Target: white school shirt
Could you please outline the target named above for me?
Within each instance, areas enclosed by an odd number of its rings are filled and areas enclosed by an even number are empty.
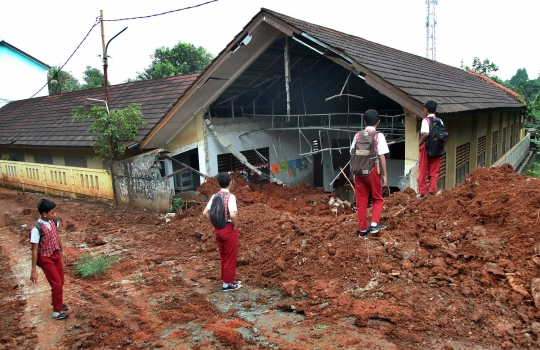
[[[229,213],[233,212],[236,214],[238,214],[236,198],[234,194],[229,195],[228,204]],[[211,209],[212,202],[215,195],[214,193],[210,199],[207,204],[206,209],[209,210]],[[221,190],[222,192],[229,193],[230,191],[222,188]],[[231,221],[230,219],[229,222]]]
[[[33,243],[39,243],[40,239],[40,237],[39,232],[37,228],[33,227],[31,231],[30,238],[30,242]],[[51,227],[51,225],[49,221],[45,221],[40,218],[39,217],[38,221],[41,225],[45,225],[46,227],[50,229]],[[60,221],[58,221],[57,226],[57,230],[60,225]]]
[[[381,155],[389,153],[389,150],[387,142],[383,134],[384,133],[379,132],[377,136],[377,147],[378,155]],[[350,154],[352,154],[355,146],[358,133],[354,136],[350,149]],[[374,126],[369,126],[364,129],[368,131],[369,132],[371,132],[376,130]]]
[[[428,117],[436,117],[435,114],[429,114],[427,117],[422,120],[421,127],[421,134],[429,134],[429,124],[427,120]],[[441,124],[443,124],[442,120],[441,119]]]

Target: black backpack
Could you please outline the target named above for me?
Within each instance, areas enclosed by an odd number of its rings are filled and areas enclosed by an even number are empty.
[[[223,195],[219,192],[214,195],[211,206],[210,211],[210,218],[212,225],[216,228],[221,229],[225,227],[227,223],[225,216],[225,204],[224,200],[226,196],[230,195],[230,193],[223,193]]]
[[[448,130],[443,124],[440,118],[434,117],[426,117],[429,125],[429,135],[425,142],[427,154],[431,157],[442,157],[445,153],[444,148],[449,136]]]
[[[44,235],[43,229],[39,221],[37,221],[32,224],[37,228],[37,229],[39,233],[40,239],[39,244],[41,244],[42,239]],[[54,217],[53,220],[54,223],[56,228],[58,227],[58,221],[56,217]]]
[[[369,132],[365,131],[361,131],[358,135],[353,151],[352,151],[350,163],[352,173],[358,176],[365,177],[369,175],[378,159],[376,144],[377,140],[375,136],[379,133],[376,131]]]

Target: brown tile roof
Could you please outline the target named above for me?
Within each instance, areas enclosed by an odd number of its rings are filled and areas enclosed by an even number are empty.
[[[461,69],[433,61],[429,59],[384,46],[358,37],[306,22],[266,9],[261,10],[331,47],[344,53],[359,64],[405,93],[415,100],[423,104],[429,100],[438,101],[438,113],[448,113],[491,108],[519,108],[524,106],[505,92],[486,81],[481,80]]]
[[[74,106],[89,104],[100,104],[100,102],[88,101],[87,98],[104,100],[104,88],[98,88],[11,102],[0,109],[0,145],[72,147],[90,147],[92,135],[88,133],[89,122],[77,121],[73,122],[71,110]],[[109,87],[110,109],[122,109],[133,103],[137,103],[142,105],[141,109],[143,117],[148,124],[140,128],[136,142],[142,140],[183,94],[195,81],[200,73],[114,85]]]
[[[488,77],[482,74],[467,69],[467,72],[485,81],[486,81],[500,89],[504,91],[518,102],[521,102],[521,96],[516,92],[500,84]]]

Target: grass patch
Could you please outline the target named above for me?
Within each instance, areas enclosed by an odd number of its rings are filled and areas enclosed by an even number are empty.
[[[145,280],[145,278],[141,273],[140,276],[131,280],[131,282],[141,282]]]
[[[75,268],[76,274],[82,277],[87,277],[101,275],[105,273],[112,265],[118,261],[118,257],[114,256],[105,256],[93,257],[90,255],[79,255]]]
[[[312,328],[312,329],[316,331],[322,330],[326,330],[328,327],[327,325],[323,324],[318,324],[316,325]]]

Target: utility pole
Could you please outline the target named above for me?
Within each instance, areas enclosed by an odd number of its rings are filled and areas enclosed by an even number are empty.
[[[436,28],[437,20],[435,10],[435,6],[438,5],[438,0],[425,0],[427,5],[426,30],[426,58],[430,58],[436,62]],[[429,56],[431,52],[431,57]]]
[[[101,33],[102,39],[102,59],[104,75],[105,97],[106,104],[109,105],[109,101],[108,80],[107,71],[108,63],[106,49],[104,31],[103,14],[103,10],[100,10]]]

